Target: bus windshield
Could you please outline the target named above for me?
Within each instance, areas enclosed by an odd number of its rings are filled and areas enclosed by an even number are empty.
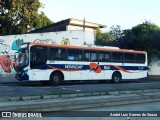
[[[28,60],[29,62],[28,54],[28,50],[25,48],[23,48],[19,50],[17,60],[16,58],[15,67],[17,69],[22,69],[28,65],[29,64]]]

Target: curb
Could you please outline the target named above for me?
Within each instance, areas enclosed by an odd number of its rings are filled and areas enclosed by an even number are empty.
[[[146,89],[140,90],[136,89],[138,90],[127,90],[111,91],[107,91],[103,92],[105,91],[99,92],[86,92],[82,93],[84,92],[75,93],[61,94],[55,95],[57,94],[49,95],[43,95],[25,96],[9,97],[2,97],[0,98],[0,102],[13,102],[24,101],[39,100],[53,99],[60,98],[69,98],[84,97],[99,96],[114,95],[130,94],[134,94],[149,93],[160,92],[160,89]]]

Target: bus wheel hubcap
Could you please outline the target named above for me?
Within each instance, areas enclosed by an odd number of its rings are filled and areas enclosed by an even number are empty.
[[[57,76],[55,76],[54,79],[55,82],[59,82],[59,77]]]
[[[119,81],[119,77],[117,76],[115,76],[114,79],[115,81]]]

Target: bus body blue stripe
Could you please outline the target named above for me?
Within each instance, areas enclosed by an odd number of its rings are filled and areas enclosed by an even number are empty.
[[[44,64],[46,65],[42,65],[31,68],[34,69],[53,69],[48,66],[51,66],[55,68],[61,69],[65,69],[68,70],[66,69],[75,70],[90,70],[90,69],[89,65],[85,65],[73,64]],[[120,67],[123,69],[128,70],[148,70],[148,67],[146,66],[117,66]],[[120,70],[114,66],[116,65],[98,65],[100,66],[102,70]],[[75,65],[80,66],[84,66],[81,68],[76,68],[78,69],[74,68],[68,68],[64,67],[67,65],[73,65],[77,66]]]

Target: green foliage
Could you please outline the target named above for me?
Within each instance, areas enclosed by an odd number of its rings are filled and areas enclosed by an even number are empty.
[[[159,57],[160,57],[160,27],[154,24],[148,23],[142,23],[144,24],[140,24],[136,26],[129,30],[125,30],[123,31],[123,35],[119,40],[119,42],[121,46],[120,46],[121,48],[130,49],[139,50],[143,50],[148,52],[149,58],[151,58],[151,56],[155,56],[155,55]]]
[[[49,19],[47,16],[46,17],[44,12],[40,12],[42,13],[40,14],[37,13],[35,17],[35,20],[32,21],[32,27],[38,29],[36,28],[40,28],[51,24],[54,23],[50,20]]]
[[[95,44],[97,45],[101,45],[101,44],[103,40],[102,32],[98,29],[96,31],[96,39]]]
[[[149,60],[150,63],[152,57],[155,56],[159,57],[160,59],[160,27],[154,24],[152,24],[148,22],[145,23],[141,24],[140,24],[136,26],[131,29],[127,29],[122,31],[120,27],[121,26],[112,26],[110,32],[108,33],[103,33],[99,30],[97,30],[97,35],[95,43],[98,45],[115,46],[117,46],[123,49],[129,49],[138,50],[147,51]]]
[[[97,45],[112,46],[119,46],[118,40],[120,39],[122,35],[122,31],[120,26],[118,25],[114,26],[113,26],[109,29],[112,29],[108,32],[103,33],[98,29],[96,32],[96,39],[95,44]]]
[[[4,35],[17,34],[27,33],[29,30],[29,29],[33,27],[38,28],[52,23],[45,15],[44,13],[38,14],[38,10],[41,6],[41,2],[40,4],[39,0],[0,0],[0,35]],[[42,18],[44,22],[38,22],[38,20],[42,21]]]
[[[98,29],[97,28],[96,35],[96,39],[95,44],[98,45],[111,45],[112,41],[113,41],[113,37],[107,32],[103,33]]]
[[[113,38],[114,40],[118,41],[122,36],[122,31],[120,26],[118,25],[114,26],[114,25],[109,29],[111,29],[109,33],[110,33],[110,34]]]

